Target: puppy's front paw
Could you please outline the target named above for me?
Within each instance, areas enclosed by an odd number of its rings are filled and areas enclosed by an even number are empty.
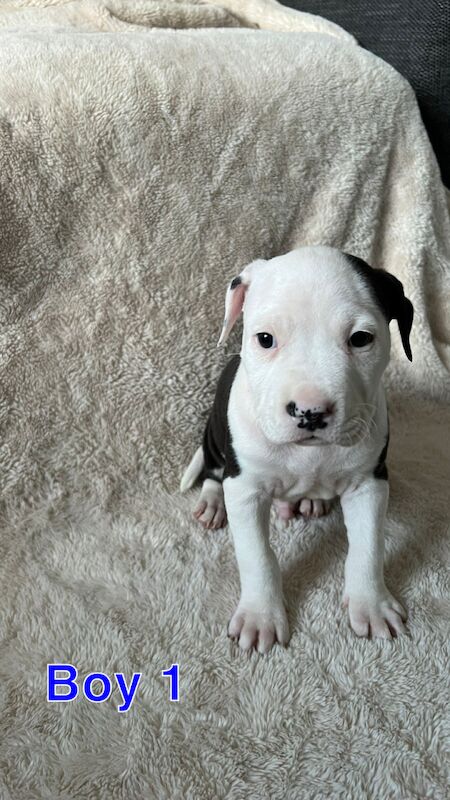
[[[408,633],[403,623],[406,621],[407,615],[400,603],[386,590],[381,593],[359,594],[344,594],[343,605],[348,608],[349,621],[354,632],[360,637],[366,637],[390,639],[400,634]]]
[[[250,650],[255,646],[259,653],[268,653],[277,640],[281,645],[286,646],[290,637],[288,621],[284,606],[280,605],[258,609],[254,607],[251,608],[240,603],[228,625],[228,636],[239,641],[240,648],[245,651]]]

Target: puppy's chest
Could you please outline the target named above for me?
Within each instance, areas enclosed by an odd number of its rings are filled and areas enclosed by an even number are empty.
[[[328,469],[316,467],[317,468],[304,469],[296,474],[291,472],[286,469],[282,472],[278,471],[273,473],[269,478],[269,484],[272,484],[273,497],[289,501],[295,501],[306,496],[312,499],[330,499],[339,494],[342,490],[343,476],[339,476],[336,472],[333,475]]]
[[[266,453],[266,457],[257,464],[253,464],[250,468],[257,472],[261,486],[275,498],[293,502],[303,497],[308,497],[312,499],[331,499],[340,494],[349,486],[357,472],[357,465],[342,460],[332,447],[325,448],[312,448],[300,455],[286,452],[283,458],[273,457],[270,453]]]

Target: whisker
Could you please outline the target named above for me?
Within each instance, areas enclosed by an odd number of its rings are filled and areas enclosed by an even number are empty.
[[[376,410],[375,405],[368,403],[360,403],[357,407],[354,415],[346,421],[345,425],[341,429],[339,439],[340,443],[344,446],[348,446],[362,442],[369,438],[373,434],[377,432],[378,426],[374,418],[374,413],[367,418],[361,415],[364,409],[368,409],[373,412]]]

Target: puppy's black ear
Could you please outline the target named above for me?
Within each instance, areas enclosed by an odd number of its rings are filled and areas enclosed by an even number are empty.
[[[399,296],[394,311],[393,316],[397,321],[405,353],[408,359],[412,362],[412,354],[409,339],[413,321],[414,313],[414,309],[410,300],[405,297],[402,284],[394,276],[389,275],[390,278],[394,278],[399,288]]]
[[[368,283],[375,301],[386,318],[388,323],[393,319],[397,320],[404,350],[408,359],[412,362],[412,356],[409,338],[412,326],[414,311],[411,301],[405,297],[402,283],[392,274],[383,270],[373,268],[360,258],[349,254],[345,254],[355,271]]]

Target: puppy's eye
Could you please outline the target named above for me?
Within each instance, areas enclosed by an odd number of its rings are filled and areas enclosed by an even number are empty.
[[[276,346],[276,341],[274,337],[270,334],[266,332],[261,332],[256,335],[259,343],[262,347],[266,349],[270,349]]]
[[[370,344],[374,339],[374,335],[366,331],[357,331],[352,334],[349,340],[350,346],[356,348],[361,348],[366,346]]]

